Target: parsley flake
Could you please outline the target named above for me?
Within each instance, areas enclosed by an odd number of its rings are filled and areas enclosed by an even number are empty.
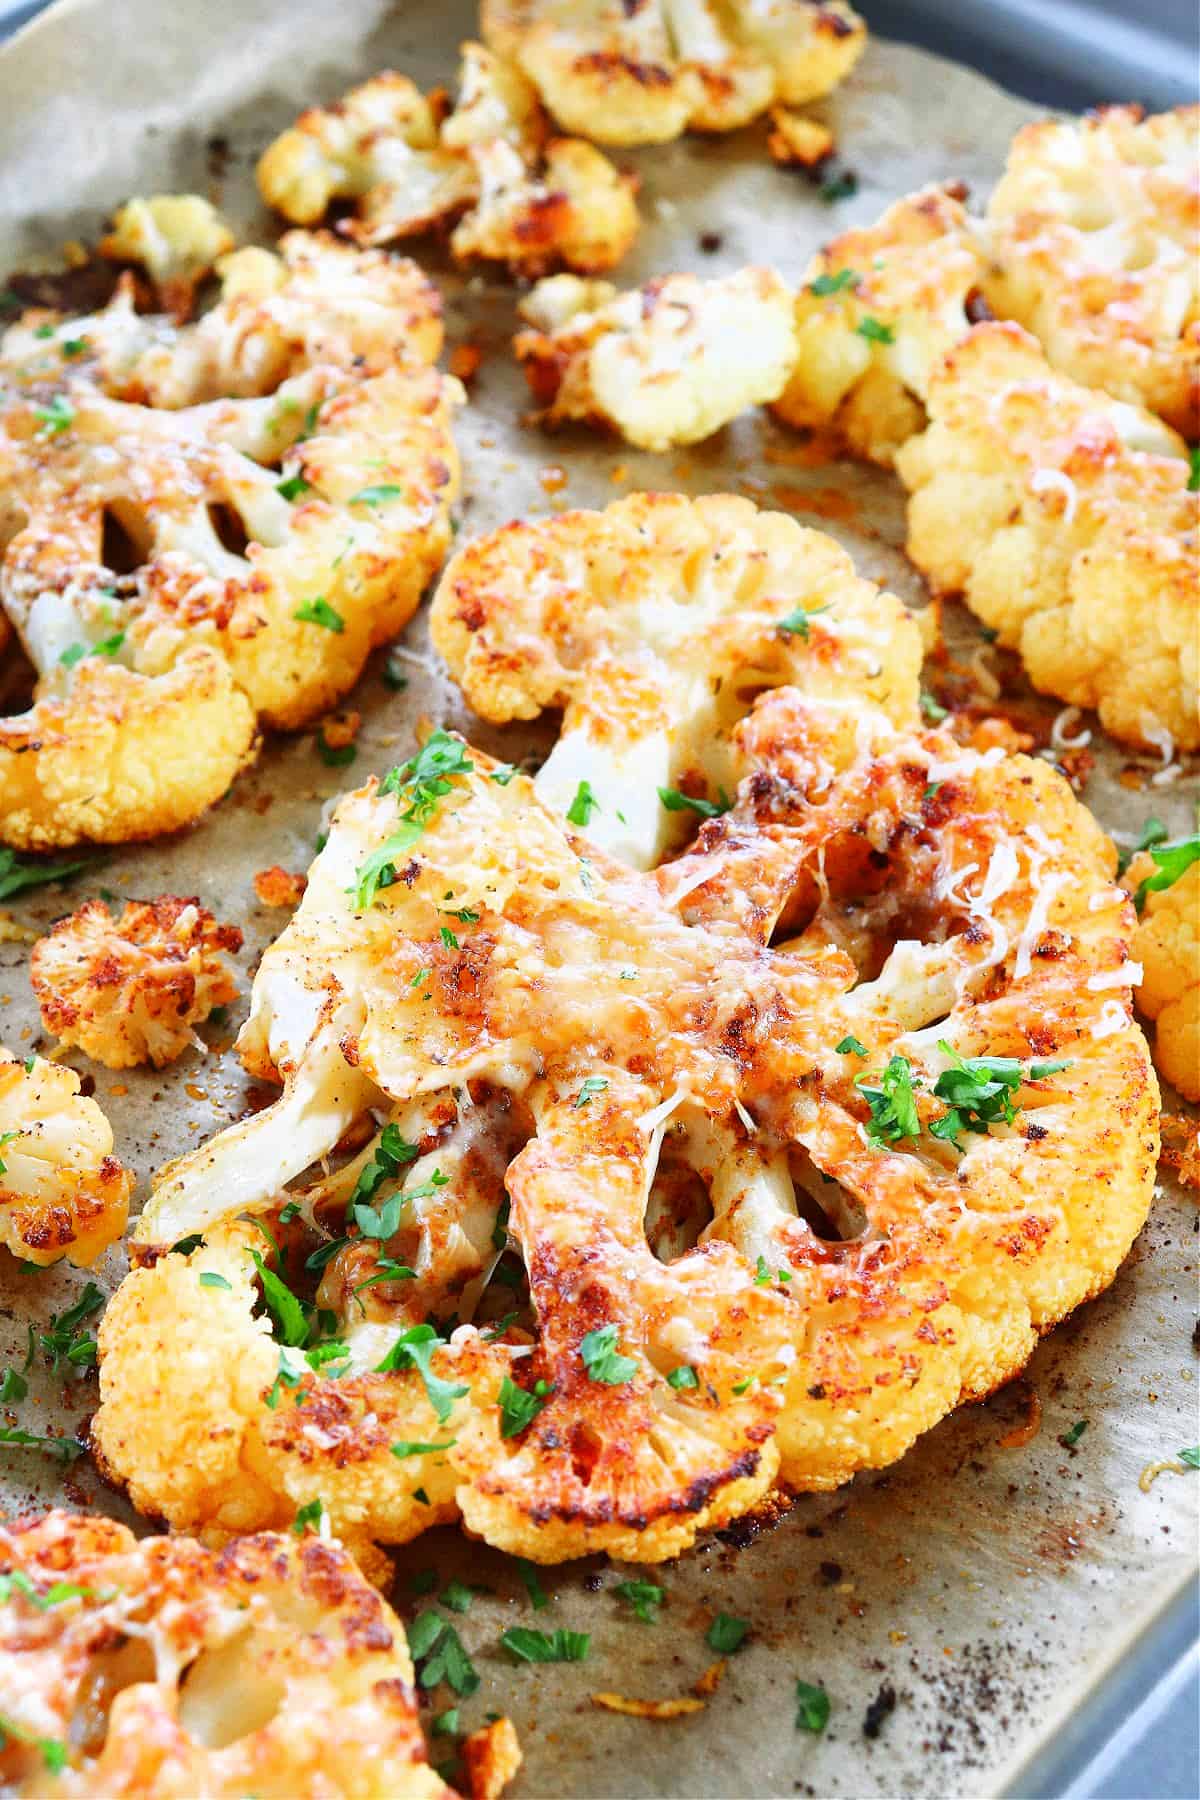
[[[301,603],[293,613],[293,618],[299,622],[312,623],[337,634],[344,632],[345,624],[341,615],[327,600],[324,596],[319,595]]]
[[[28,1383],[23,1374],[10,1367],[5,1369],[0,1377],[0,1404],[17,1404],[28,1396]]]
[[[844,1037],[835,1047],[835,1053],[842,1055],[848,1055],[852,1054],[859,1057],[867,1057],[869,1053],[867,1047],[855,1036],[851,1034]]]
[[[576,1110],[580,1109],[588,1104],[593,1098],[602,1093],[608,1088],[609,1082],[608,1078],[597,1076],[589,1076],[583,1082],[573,1104]]]
[[[471,772],[475,766],[467,755],[461,740],[440,729],[433,732],[415,756],[387,773],[379,787],[380,795],[396,794],[402,806],[399,828],[374,850],[356,870],[355,903],[358,910],[365,910],[373,904],[380,888],[391,885],[396,879],[395,860],[413,848],[435,816],[441,799],[452,790],[454,778]]]
[[[440,1442],[399,1441],[391,1445],[391,1453],[399,1459],[405,1459],[413,1456],[429,1454],[443,1451],[451,1447],[457,1442],[456,1437]]]
[[[654,1583],[643,1579],[631,1579],[616,1584],[614,1592],[629,1602],[637,1618],[643,1622],[651,1625],[658,1622],[658,1610],[665,1596],[665,1590]]]
[[[939,724],[948,717],[948,710],[940,704],[928,690],[921,688],[919,695],[919,704],[922,717],[928,724]]]
[[[203,1287],[228,1291],[232,1291],[232,1285],[226,1277],[215,1271],[205,1271],[199,1273],[199,1284]]]
[[[818,190],[819,198],[827,205],[832,205],[841,200],[855,195],[858,190],[858,178],[852,170],[843,170],[829,177],[822,182]]]
[[[858,272],[846,267],[833,274],[823,273],[817,276],[809,285],[810,292],[819,298],[858,288],[863,278]]]
[[[374,508],[382,504],[392,502],[404,496],[404,489],[398,485],[384,483],[365,487],[349,498],[348,505],[362,505]]]
[[[621,1355],[617,1349],[619,1329],[614,1322],[586,1333],[581,1342],[580,1354],[591,1381],[610,1386],[624,1385],[638,1373],[638,1363],[634,1359]]]
[[[1190,492],[1200,491],[1200,446],[1194,446],[1189,449],[1189,476],[1186,489]]]
[[[870,342],[886,345],[894,343],[895,335],[892,327],[868,315],[860,319],[855,328],[857,334]]]
[[[675,789],[659,787],[657,791],[661,803],[668,812],[690,811],[705,819],[721,816],[730,810],[733,803],[723,788],[718,790],[719,797],[716,802],[694,797]]]
[[[1065,1448],[1071,1448],[1078,1443],[1088,1428],[1088,1420],[1078,1420],[1068,1430],[1060,1434],[1058,1441]]]
[[[866,1099],[871,1116],[866,1128],[868,1143],[878,1147],[920,1136],[920,1120],[915,1101],[913,1072],[910,1062],[902,1056],[893,1055],[882,1074],[868,1073],[857,1077],[855,1083]]]
[[[73,424],[75,417],[75,410],[72,404],[64,395],[55,394],[47,405],[34,407],[34,415],[43,425],[42,437],[51,437],[63,433]]]
[[[797,1729],[816,1734],[823,1732],[828,1722],[831,1710],[830,1698],[823,1688],[798,1679],[796,1685],[797,1709],[795,1723]]]
[[[322,762],[329,767],[347,767],[356,760],[358,752],[355,743],[351,741],[344,744],[333,745],[327,739],[323,730],[319,730],[315,739],[315,746]]]
[[[297,473],[282,480],[276,484],[276,491],[286,502],[293,503],[304,493],[310,491],[310,484],[302,474]]]
[[[669,1385],[677,1391],[696,1389],[699,1385],[699,1379],[696,1371],[692,1366],[684,1364],[678,1366],[670,1371],[666,1378]]]
[[[1150,855],[1156,866],[1154,874],[1146,878],[1139,884],[1135,896],[1135,905],[1138,912],[1142,911],[1148,893],[1166,890],[1175,884],[1200,857],[1200,833],[1192,837],[1172,843],[1163,843],[1161,847],[1151,848]]]
[[[580,781],[570,806],[565,814],[569,823],[581,828],[586,827],[593,814],[601,809],[600,804],[593,791],[590,783],[586,779]]]
[[[590,1647],[590,1634],[561,1629],[548,1634],[531,1628],[515,1627],[501,1633],[500,1642],[517,1660],[533,1663],[554,1663],[582,1661],[587,1657]]]
[[[407,1632],[410,1654],[422,1664],[418,1676],[420,1687],[430,1689],[443,1680],[461,1697],[469,1697],[480,1686],[480,1678],[454,1627],[437,1613],[428,1611],[419,1614]]]
[[[1180,1449],[1177,1453],[1178,1459],[1188,1468],[1200,1470],[1200,1445]]]
[[[7,1445],[17,1448],[26,1448],[42,1450],[66,1462],[72,1461],[83,1454],[83,1446],[74,1439],[60,1439],[31,1433],[16,1427],[0,1426],[0,1446]]]
[[[8,848],[0,848],[0,900],[4,900],[25,889],[64,880],[83,871],[89,866],[87,861],[41,863],[27,860]]]
[[[929,1124],[930,1135],[961,1148],[960,1137],[964,1130],[985,1135],[992,1122],[1012,1123],[1017,1109],[1013,1096],[1025,1080],[1039,1080],[1070,1066],[1068,1061],[1033,1062],[1026,1077],[1018,1059],[998,1057],[961,1058],[946,1040],[938,1040],[938,1047],[952,1064],[937,1077],[933,1092],[948,1107],[945,1115]]]
[[[290,1529],[294,1535],[303,1536],[308,1529],[318,1533],[326,1509],[322,1499],[318,1497],[299,1507]]]
[[[750,1630],[749,1622],[719,1611],[708,1630],[705,1641],[717,1654],[726,1655],[738,1651]]]
[[[401,1332],[375,1371],[379,1373],[389,1373],[415,1367],[423,1382],[427,1397],[440,1423],[445,1423],[452,1411],[454,1401],[470,1392],[467,1385],[449,1382],[437,1376],[432,1367],[433,1350],[443,1342],[431,1325],[421,1324]]]
[[[543,1409],[552,1391],[552,1385],[544,1379],[536,1381],[532,1390],[523,1389],[506,1374],[497,1393],[501,1417],[501,1437],[506,1438],[515,1437],[527,1428]]]

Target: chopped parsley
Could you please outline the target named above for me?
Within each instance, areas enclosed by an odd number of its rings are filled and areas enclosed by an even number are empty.
[[[74,1439],[60,1439],[34,1434],[16,1427],[0,1426],[0,1446],[7,1445],[17,1448],[27,1448],[43,1450],[65,1462],[72,1461],[83,1454],[83,1446]]]
[[[45,1611],[70,1599],[99,1597],[97,1590],[75,1583],[61,1580],[53,1583],[43,1592],[39,1590],[25,1571],[17,1569],[6,1575],[0,1575],[0,1604],[8,1603],[14,1593],[18,1593],[32,1606],[38,1610]]]
[[[401,805],[400,826],[356,870],[355,905],[362,911],[373,905],[379,890],[396,880],[395,859],[409,852],[435,817],[440,800],[452,790],[453,778],[470,773],[474,767],[461,740],[440,729],[433,732],[413,758],[389,771],[380,786],[380,794],[396,794]]]
[[[379,1239],[388,1238],[395,1234],[404,1197],[395,1195],[379,1215],[368,1205],[384,1182],[395,1178],[403,1167],[418,1158],[418,1146],[405,1140],[394,1122],[385,1125],[370,1157],[360,1171],[348,1201],[348,1212],[358,1224],[364,1235]],[[383,1227],[389,1215],[389,1209],[394,1209],[387,1230]],[[365,1215],[366,1223],[359,1216],[360,1211]]]
[[[519,772],[518,766],[511,764],[500,764],[489,775],[490,780],[503,787],[508,786]]]
[[[0,1151],[4,1145],[22,1135],[20,1131],[13,1129],[0,1133]],[[0,1175],[7,1173],[7,1166],[0,1156]]]
[[[4,1748],[9,1738],[38,1750],[49,1773],[58,1774],[67,1768],[69,1760],[69,1748],[66,1742],[60,1740],[40,1737],[17,1725],[5,1716],[0,1715],[0,1751]]]
[[[456,1437],[440,1442],[399,1441],[391,1445],[391,1453],[399,1459],[406,1459],[413,1456],[429,1454],[443,1451],[451,1447],[457,1442]]]
[[[348,505],[364,505],[373,508],[403,497],[404,489],[397,485],[384,483],[367,486],[349,498]]]
[[[731,1654],[740,1648],[750,1630],[749,1622],[719,1611],[708,1630],[705,1641],[713,1650],[722,1655]]]
[[[792,1271],[780,1268],[772,1272],[764,1257],[760,1254],[757,1259],[754,1281],[756,1286],[765,1286],[773,1283],[786,1284],[793,1279]]]
[[[1138,840],[1132,849],[1121,851],[1118,858],[1118,873],[1123,874],[1134,855],[1166,841],[1169,835],[1164,822],[1152,815],[1145,823]]]
[[[259,1275],[265,1303],[275,1322],[280,1342],[286,1346],[300,1348],[307,1342],[312,1330],[312,1311],[268,1265],[257,1251],[251,1251],[251,1256]]]
[[[1200,857],[1200,833],[1192,837],[1150,849],[1150,855],[1156,866],[1155,873],[1140,882],[1135,895],[1135,905],[1139,913],[1143,910],[1147,893],[1161,891],[1172,887]]]
[[[616,1584],[614,1591],[629,1603],[638,1619],[647,1624],[658,1623],[658,1610],[665,1596],[665,1590],[654,1583],[644,1579],[631,1579]]]
[[[797,606],[788,614],[776,622],[776,629],[792,636],[797,636],[804,641],[808,641],[810,635],[809,621],[812,616],[828,610],[829,606],[807,609],[802,606]]]
[[[415,1367],[420,1375],[428,1398],[440,1423],[445,1423],[452,1411],[454,1401],[470,1392],[466,1385],[449,1382],[437,1376],[432,1367],[433,1350],[443,1342],[430,1324],[419,1324],[401,1333],[376,1369],[377,1373],[387,1373]]]
[[[282,480],[276,484],[276,492],[285,500],[290,503],[294,502],[304,493],[310,491],[310,484],[302,474],[297,473]]]
[[[586,827],[593,814],[601,809],[600,802],[596,797],[589,781],[585,779],[580,781],[566,815],[568,822],[580,828]]]
[[[345,624],[341,615],[328,601],[324,596],[318,595],[309,600],[302,601],[293,614],[293,618],[299,622],[312,623],[338,634],[344,632]]]
[[[473,1590],[461,1581],[453,1578],[438,1597],[441,1605],[456,1613],[467,1614],[474,1600]]]
[[[96,1363],[96,1340],[93,1334],[78,1328],[104,1304],[104,1295],[95,1283],[88,1281],[78,1301],[61,1313],[52,1315],[46,1331],[36,1334],[37,1345],[50,1360],[51,1374],[70,1373]]]
[[[326,1510],[323,1500],[319,1497],[299,1507],[291,1526],[291,1531],[298,1536],[303,1536],[308,1529],[318,1533]]]
[[[532,1390],[523,1389],[505,1374],[498,1392],[498,1401],[501,1417],[501,1436],[506,1439],[517,1436],[528,1427],[543,1409],[552,1391],[551,1384],[543,1379],[536,1381]]]
[[[501,1633],[500,1642],[517,1660],[533,1663],[577,1662],[586,1659],[590,1648],[590,1634],[561,1629],[548,1634],[531,1628],[515,1627]]]
[[[0,1377],[0,1404],[17,1404],[28,1396],[28,1383],[22,1373],[10,1367],[5,1369]]]
[[[922,717],[928,724],[939,724],[949,716],[947,711],[927,689],[921,688],[919,695],[919,704]]]
[[[853,1055],[865,1058],[869,1053],[867,1048],[858,1038],[851,1034],[844,1037],[835,1047],[835,1052],[840,1055]]]
[[[351,741],[343,744],[333,745],[327,739],[323,730],[319,730],[315,739],[315,744],[319,757],[327,767],[347,767],[356,760],[358,752],[355,743]]]
[[[19,856],[9,848],[0,848],[0,900],[4,900],[27,888],[64,880],[83,871],[89,866],[87,861],[34,862]]]
[[[430,1689],[443,1680],[461,1697],[469,1697],[480,1686],[480,1678],[454,1627],[436,1612],[427,1609],[414,1620],[407,1633],[409,1649],[414,1661],[422,1663],[417,1677],[422,1688]]]
[[[816,1734],[823,1732],[830,1716],[831,1706],[830,1698],[823,1688],[798,1679],[796,1685],[797,1709],[795,1723],[797,1729]]]
[[[456,951],[461,948],[458,936],[448,927],[443,925],[439,929],[439,936],[443,947],[449,950]]]
[[[668,1384],[677,1391],[696,1389],[699,1385],[699,1379],[696,1371],[691,1365],[682,1364],[671,1370],[666,1377]]]
[[[404,691],[408,687],[409,679],[404,670],[404,653],[397,647],[392,647],[385,660],[382,671],[382,679],[385,687],[394,692]]]
[[[619,1330],[614,1322],[586,1333],[580,1344],[580,1354],[591,1381],[611,1386],[622,1385],[632,1380],[638,1370],[638,1364],[634,1359],[621,1355],[617,1349]]]
[[[1013,1096],[1024,1080],[1041,1080],[1070,1066],[1069,1062],[1061,1060],[1031,1063],[1027,1077],[1018,1059],[999,1057],[961,1058],[946,1040],[938,1040],[938,1047],[951,1061],[951,1066],[939,1075],[934,1085],[934,1095],[946,1103],[947,1113],[929,1125],[930,1136],[952,1143],[961,1150],[960,1136],[964,1131],[985,1134],[991,1124],[999,1122],[1011,1123],[1017,1111]]]
[[[858,272],[846,267],[833,274],[822,273],[811,282],[809,291],[820,298],[857,288],[863,279]]]
[[[1088,1428],[1088,1420],[1078,1420],[1068,1430],[1060,1434],[1058,1441],[1065,1448],[1072,1448],[1078,1443]]]
[[[34,415],[43,425],[42,437],[56,436],[64,432],[73,424],[75,417],[75,410],[72,404],[64,395],[56,394],[46,405],[33,408]]]
[[[1180,1449],[1177,1453],[1178,1459],[1188,1468],[1200,1470],[1200,1445]]]
[[[589,1076],[583,1082],[573,1104],[574,1109],[578,1110],[587,1105],[593,1098],[602,1093],[608,1088],[609,1082],[608,1078],[597,1076]]]
[[[549,1603],[549,1598],[541,1584],[535,1566],[524,1558],[515,1558],[517,1570],[530,1602],[534,1610],[543,1610]]]
[[[1187,486],[1189,492],[1200,491],[1200,446],[1194,446],[1189,449],[1189,476]]]
[[[868,1143],[880,1147],[920,1136],[920,1121],[915,1098],[912,1066],[906,1058],[894,1054],[882,1074],[870,1073],[858,1076],[855,1083],[866,1099],[871,1115],[866,1128]]]
[[[719,797],[716,802],[694,797],[676,789],[659,787],[657,791],[661,803],[668,812],[690,811],[705,819],[721,816],[730,810],[733,803],[723,788],[718,790]]]
[[[232,1291],[231,1284],[226,1277],[215,1271],[205,1271],[199,1274],[199,1284],[203,1287],[228,1291]]]
[[[826,178],[820,185],[818,190],[819,198],[827,205],[831,205],[845,198],[853,197],[858,191],[858,178],[852,170],[843,170]]]
[[[61,340],[59,347],[63,356],[67,358],[74,358],[85,353],[88,347],[89,340],[85,337],[70,337]]]
[[[431,1723],[431,1734],[435,1736],[453,1736],[458,1734],[460,1729],[460,1710],[456,1707],[444,1711],[434,1716]]]
[[[857,334],[870,342],[887,345],[894,343],[895,335],[891,326],[868,315],[860,319],[855,328]]]

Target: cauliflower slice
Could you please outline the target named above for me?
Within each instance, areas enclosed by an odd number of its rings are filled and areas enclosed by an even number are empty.
[[[829,430],[855,454],[889,467],[899,447],[926,424],[925,401],[931,372],[940,357],[964,336],[971,322],[985,264],[972,225],[954,189],[931,186],[892,205],[874,226],[850,231],[832,241],[809,265],[795,307],[797,350],[792,377],[772,408],[780,419],[793,427]]]
[[[330,109],[311,109],[267,148],[258,166],[258,185],[265,201],[294,223],[311,224],[321,219],[335,198],[358,201],[356,216],[341,227],[361,244],[384,244],[457,221],[450,238],[451,253],[463,263],[479,258],[506,263],[515,273],[534,277],[557,265],[589,271],[610,268],[627,252],[638,230],[634,177],[619,173],[599,151],[575,138],[546,141],[547,121],[534,88],[521,72],[478,43],[463,44],[458,103],[446,117],[440,95],[425,97],[407,77],[387,71],[352,91]]]
[[[821,97],[843,80],[860,57],[867,38],[865,22],[842,0],[649,0],[632,6],[620,0],[483,0],[482,34],[492,49],[520,64],[561,126],[612,146],[659,143],[678,137],[687,128],[724,132],[746,124],[776,101],[798,104]]]
[[[856,576],[848,554],[826,536],[734,496],[636,495],[598,512],[581,511],[511,526],[472,543],[451,560],[435,595],[430,618],[433,639],[474,710],[494,723],[533,718],[546,708],[563,707],[562,734],[535,781],[538,795],[607,852],[641,868],[652,866],[687,833],[689,814],[719,811],[737,776],[731,729],[760,689],[787,683],[884,706],[898,724],[915,718],[920,651],[917,629],[896,599]]]
[[[1133,905],[1112,903],[1113,847],[1045,762],[972,749],[889,714],[859,690],[765,692],[734,730],[738,799],[678,860],[642,874],[570,832],[521,776],[439,731],[405,764],[341,802],[296,914],[262,960],[240,1049],[249,1069],[281,1080],[280,1099],[162,1171],[135,1232],[134,1265],[102,1321],[94,1441],[108,1475],[175,1528],[222,1534],[278,1526],[319,1496],[346,1541],[397,1543],[453,1518],[495,1546],[547,1563],[594,1551],[659,1561],[759,1503],[774,1483],[824,1489],[894,1458],[960,1400],[986,1393],[1021,1367],[1048,1326],[1109,1281],[1146,1215],[1154,1182],[1158,1105],[1145,1043],[1131,1016]]]
[[[164,896],[150,902],[129,902],[115,921],[103,900],[88,900],[77,912],[57,921],[49,935],[38,941],[31,954],[31,980],[45,1029],[109,1068],[122,1069],[149,1062],[157,1068],[172,1062],[197,1041],[194,1026],[236,997],[237,986],[220,953],[240,950],[244,936],[237,926],[222,925],[195,899]]]
[[[1013,140],[1005,173],[988,203],[990,265],[985,287],[998,314],[1019,321],[1041,339],[1051,361],[1074,379],[1151,410],[1191,440],[1200,437],[1200,182],[1196,166],[1200,107],[1193,105],[1146,118],[1139,106],[1111,106],[1077,120],[1047,120],[1026,126]]]
[[[1122,882],[1129,892],[1142,897],[1141,918],[1133,939],[1132,955],[1144,972],[1135,996],[1142,1012],[1155,1023],[1155,1055],[1160,1071],[1187,1100],[1200,1101],[1200,840],[1194,839],[1153,852],[1139,852],[1131,861]],[[1170,859],[1184,860],[1190,853],[1191,859],[1176,878],[1163,887],[1143,890],[1142,883],[1161,880],[1164,873],[1171,874]]]
[[[197,286],[223,256],[234,249],[236,238],[212,204],[201,196],[189,194],[132,198],[115,212],[112,231],[99,242],[100,254],[112,260],[143,265],[154,283],[163,308],[181,321],[191,317]]]
[[[608,425],[637,447],[658,450],[707,438],[747,408],[778,398],[797,358],[790,291],[776,272],[767,268],[746,268],[731,276],[706,281],[692,274],[672,274],[621,294],[607,284],[565,275],[540,283],[520,306],[521,315],[539,329],[518,333],[513,347],[547,424],[573,419]]]
[[[64,1257],[78,1266],[91,1266],[125,1230],[133,1178],[113,1153],[113,1133],[97,1102],[82,1095],[80,1077],[71,1069],[33,1055],[22,1061],[0,1047],[0,1239],[17,1257],[44,1267]]]
[[[977,325],[934,371],[928,389],[929,428],[900,449],[896,466],[909,491],[908,552],[936,593],[959,593],[1004,646],[1019,650],[1033,685],[1073,705],[1097,708],[1103,726],[1121,741],[1153,743],[1165,730],[1184,751],[1200,747],[1197,528],[1197,496],[1188,492],[1188,466],[1180,439],[1150,415],[1078,385],[1050,368],[1033,339],[1014,324]]]
[[[6,1740],[0,1759],[9,1792],[47,1796],[126,1796],[149,1800],[185,1795],[318,1794],[365,1800],[453,1800],[452,1793],[428,1765],[417,1713],[412,1664],[400,1621],[337,1543],[310,1534],[247,1537],[217,1554],[186,1538],[153,1537],[140,1542],[119,1522],[57,1511],[0,1527],[0,1559],[7,1598],[0,1612],[0,1701]]]
[[[0,501],[5,506],[0,602],[41,676],[32,710],[0,721],[0,841],[31,848],[148,836],[188,823],[222,795],[253,753],[258,722],[292,729],[329,710],[356,680],[371,649],[403,629],[444,555],[459,471],[449,421],[460,387],[427,365],[442,345],[437,294],[414,267],[299,231],[284,237],[278,255],[246,249],[222,261],[222,300],[192,327],[136,315],[127,286],[94,318],[13,327],[0,346]]]

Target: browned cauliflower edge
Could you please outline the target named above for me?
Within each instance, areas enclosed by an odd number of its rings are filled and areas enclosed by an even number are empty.
[[[97,1102],[81,1093],[80,1077],[72,1070],[32,1054],[23,1059],[0,1047],[0,1241],[21,1259],[44,1267],[64,1257],[78,1266],[90,1266],[123,1234],[134,1179],[113,1153],[113,1133]]]

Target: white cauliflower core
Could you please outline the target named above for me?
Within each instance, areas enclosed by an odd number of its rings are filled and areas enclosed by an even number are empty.
[[[638,495],[596,512],[568,512],[553,519],[512,525],[470,544],[451,560],[435,595],[430,619],[433,638],[473,710],[494,723],[533,718],[545,708],[563,708],[562,734],[534,783],[539,796],[608,852],[638,867],[649,868],[684,837],[698,810],[720,811],[722,793],[736,785],[738,764],[731,732],[762,688],[793,684],[817,695],[857,693],[904,721],[915,705],[920,653],[899,601],[856,576],[849,555],[826,536],[734,496]]]
[[[845,78],[862,53],[867,37],[865,22],[842,0],[623,0],[484,0],[481,13],[483,36],[494,49],[520,64],[561,126],[609,145],[664,143],[690,127],[711,132],[737,129],[778,102],[798,104],[820,98]]]
[[[253,1531],[320,1495],[339,1535],[398,1543],[461,1513],[467,1528],[495,1545],[547,1563],[594,1550],[658,1561],[756,1504],[777,1480],[794,1488],[832,1488],[859,1467],[888,1463],[959,1400],[987,1392],[1021,1366],[1045,1329],[1109,1280],[1144,1219],[1155,1178],[1157,1101],[1145,1042],[1131,1019],[1128,905],[1092,908],[1111,892],[1113,848],[1046,763],[960,748],[948,735],[888,714],[856,683],[854,651],[809,641],[812,669],[847,655],[842,689],[764,693],[736,731],[738,801],[677,860],[643,874],[583,839],[540,803],[530,783],[442,732],[383,782],[342,801],[296,914],[257,973],[243,1057],[283,1083],[276,1104],[165,1169],[137,1229],[133,1271],[103,1321],[96,1445],[136,1503],[179,1528]],[[898,613],[896,662],[916,655],[916,625]]]
[[[424,96],[406,76],[386,71],[350,92],[332,107],[311,109],[269,146],[258,164],[258,182],[264,200],[295,224],[319,222],[334,199],[354,199],[358,210],[342,228],[360,244],[382,244],[451,225],[450,248],[456,259],[505,262],[515,273],[533,277],[557,266],[593,272],[610,268],[627,252],[638,230],[634,177],[622,174],[592,145],[576,139],[548,138],[548,123],[532,83],[481,45],[464,43],[458,102],[446,117],[442,95]]]
[[[1200,109],[1194,105],[1147,118],[1137,106],[1108,107],[1078,120],[1038,122],[1019,131],[1011,146],[1006,171],[988,203],[989,295],[997,312],[1026,326],[1041,339],[1052,362],[1075,379],[1153,411],[1190,439],[1200,437]]]
[[[45,1029],[110,1068],[127,1068],[147,1062],[162,1068],[197,1041],[193,1027],[236,997],[237,987],[221,953],[241,949],[243,933],[236,926],[220,925],[197,900],[165,895],[151,902],[129,902],[115,920],[102,900],[87,901],[77,912],[57,921],[49,935],[38,941],[31,954],[31,980]]]
[[[182,1796],[318,1795],[357,1800],[454,1800],[451,1792],[427,1765],[406,1641],[398,1619],[337,1543],[306,1533],[247,1537],[217,1554],[186,1538],[153,1537],[139,1543],[121,1523],[57,1511],[0,1527],[0,1710],[6,1735],[0,1761],[6,1791],[26,1795],[182,1800]]]
[[[1153,416],[1074,382],[1050,368],[1034,340],[1014,324],[978,324],[936,367],[927,386],[928,428],[901,447],[895,465],[910,494],[907,549],[935,593],[958,593],[1003,645],[1019,650],[1033,685],[1075,706],[1094,707],[1107,731],[1124,742],[1153,743],[1165,732],[1185,751],[1200,747],[1200,560],[1197,555],[1199,496],[1188,491],[1188,466],[1180,440]]]
[[[575,419],[610,426],[635,446],[657,450],[706,438],[751,406],[777,399],[795,366],[796,348],[791,292],[774,270],[750,267],[728,277],[707,281],[690,274],[670,274],[624,294],[607,284],[562,274],[538,285],[518,310],[536,329],[518,334],[513,346],[547,425]]]
[[[0,343],[0,603],[41,676],[31,711],[0,720],[0,841],[31,848],[149,836],[188,823],[222,795],[253,751],[257,721],[293,728],[326,711],[355,681],[371,648],[403,628],[445,552],[458,468],[448,421],[457,386],[429,366],[442,345],[438,295],[414,265],[342,246],[326,235],[293,232],[276,255],[250,248],[223,260],[221,301],[190,327],[135,313],[128,284],[100,314],[75,320],[31,313]]]
[[[44,1267],[64,1257],[79,1266],[90,1266],[124,1231],[133,1179],[113,1153],[113,1132],[98,1104],[80,1093],[80,1078],[73,1070],[31,1055],[22,1060],[0,1047],[0,1239],[17,1257]]]

